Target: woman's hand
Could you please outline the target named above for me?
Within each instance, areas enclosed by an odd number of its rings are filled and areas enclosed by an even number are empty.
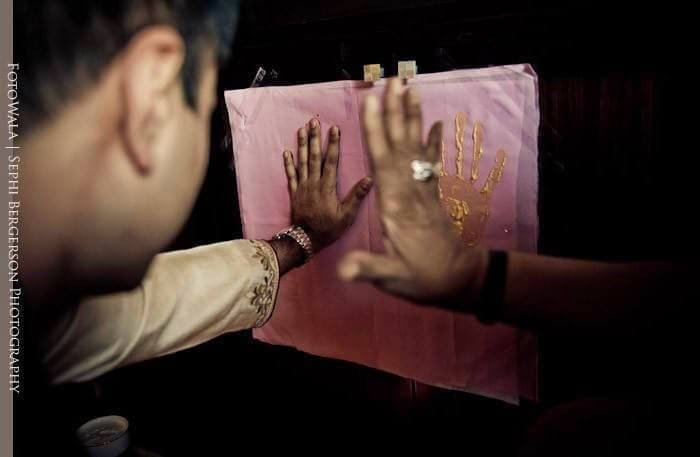
[[[364,135],[371,155],[385,240],[385,254],[380,254],[358,251],[349,254],[339,263],[339,274],[343,279],[353,281],[368,281],[389,292],[419,302],[448,301],[469,298],[481,267],[487,260],[484,252],[467,248],[456,234],[451,221],[440,204],[437,175],[425,181],[414,179],[412,163],[417,160],[435,163],[439,160],[442,140],[442,123],[436,123],[431,127],[426,144],[422,138],[422,116],[418,94],[412,89],[403,91],[399,79],[391,79],[387,85],[384,98],[384,110],[380,111],[379,101],[373,96],[368,96],[363,106],[362,121]]]

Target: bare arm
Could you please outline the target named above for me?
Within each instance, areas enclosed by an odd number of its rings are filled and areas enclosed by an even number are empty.
[[[517,253],[510,253],[503,302],[500,309],[500,320],[519,326],[537,329],[582,327],[595,328],[613,327],[633,330],[652,325],[655,321],[674,317],[689,299],[690,289],[690,269],[683,264],[665,263],[609,263],[558,258]],[[480,282],[470,296],[478,296],[478,289],[484,282],[483,264],[477,274]]]
[[[266,241],[238,240],[163,254],[156,257],[144,281],[136,290],[86,299],[62,317],[45,338],[45,362],[54,383],[85,381],[122,366],[185,349],[200,344],[225,333],[264,325],[273,313],[280,277],[304,263],[305,253],[297,243],[288,237]],[[341,236],[354,221],[362,201],[370,189],[372,180],[362,179],[342,201],[336,196],[336,169],[338,162],[340,134],[337,128],[330,129],[327,153],[322,154],[320,125],[315,121],[299,130],[296,164],[290,151],[284,153],[284,164],[288,178],[292,224],[301,226],[311,238],[313,250],[318,252]]]
[[[362,121],[364,135],[371,155],[384,234],[385,253],[351,252],[338,265],[340,277],[350,281],[367,281],[390,293],[427,305],[457,307],[466,312],[473,312],[479,304],[487,270],[488,255],[486,251],[467,247],[457,236],[449,218],[440,205],[437,179],[415,180],[411,173],[412,161],[438,162],[443,125],[434,123],[424,143],[422,136],[422,117],[418,94],[411,88],[404,90],[399,80],[393,79],[387,85],[382,108],[378,98],[368,96],[363,106]],[[616,264],[562,259],[511,252],[506,274],[506,281],[496,318],[520,326],[540,328],[547,326],[601,326],[616,324],[630,328],[651,323],[656,319],[676,312],[688,298],[692,288],[689,268],[666,263]]]

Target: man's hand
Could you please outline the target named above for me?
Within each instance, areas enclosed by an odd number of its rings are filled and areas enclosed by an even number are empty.
[[[442,123],[432,125],[426,145],[422,139],[422,115],[417,94],[411,88],[403,93],[399,79],[391,79],[386,87],[383,113],[376,98],[368,95],[363,107],[362,120],[363,129],[372,160],[377,188],[378,200],[384,231],[386,252],[382,255],[359,251],[348,254],[339,265],[339,274],[343,279],[372,282],[384,290],[419,302],[448,301],[470,298],[485,260],[484,252],[467,248],[456,234],[451,221],[440,204],[437,176],[427,182],[413,179],[411,164],[414,160],[437,162],[440,156],[442,137]]]
[[[319,251],[336,240],[351,226],[355,219],[363,199],[369,192],[372,186],[372,179],[368,177],[364,178],[357,183],[343,200],[339,200],[337,193],[337,169],[339,160],[340,132],[338,127],[334,126],[329,129],[327,150],[324,156],[322,152],[322,135],[319,121],[315,117],[306,126],[299,129],[297,133],[298,148],[295,161],[291,151],[284,151],[284,162],[289,185],[289,192],[291,204],[292,223],[302,227],[310,236],[315,253]]]

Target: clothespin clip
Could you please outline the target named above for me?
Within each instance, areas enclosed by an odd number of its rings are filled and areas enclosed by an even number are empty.
[[[410,61],[398,61],[398,69],[397,76],[403,80],[413,79],[417,74],[417,69],[416,60]]]
[[[260,85],[264,79],[267,73],[265,69],[263,67],[259,67],[253,80],[250,86],[251,88],[260,86]]]
[[[380,80],[384,75],[384,71],[380,64],[371,64],[369,65],[364,65],[363,70],[364,68],[364,82],[375,82]]]
[[[261,86],[265,78],[269,75],[269,79],[276,80],[279,74],[272,68],[269,73],[262,66],[259,67],[253,80],[250,87],[257,87]]]

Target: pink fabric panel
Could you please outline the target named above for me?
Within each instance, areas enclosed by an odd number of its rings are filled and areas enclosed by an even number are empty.
[[[505,325],[485,326],[469,316],[412,305],[365,285],[342,283],[336,276],[336,262],[347,251],[360,248],[382,251],[381,228],[377,214],[375,196],[371,193],[349,233],[302,268],[292,271],[282,279],[275,313],[268,324],[254,332],[255,338],[269,343],[291,346],[309,353],[351,361],[438,386],[462,390],[515,403],[521,397],[536,399],[536,369],[537,345],[534,336]],[[420,75],[408,83],[419,90],[423,104],[426,134],[433,121],[444,121],[448,173],[454,174],[456,153],[454,117],[458,111],[468,114],[464,147],[464,174],[468,177],[472,155],[472,129],[474,120],[482,122],[484,133],[484,154],[481,160],[481,181],[493,166],[498,148],[507,151],[502,180],[492,193],[490,213],[481,244],[493,248],[535,252],[537,239],[537,133],[539,118],[536,75],[529,66],[521,65]],[[356,181],[370,174],[369,159],[360,131],[359,106],[368,93],[382,94],[384,80],[372,86],[354,80],[284,87],[267,87],[229,91],[225,95],[233,136],[233,148],[245,237],[265,239],[290,223],[286,179],[282,163],[282,150],[295,148],[296,131],[312,117],[318,116],[325,136],[330,125],[339,125],[342,133],[339,173],[339,194],[344,195]]]

